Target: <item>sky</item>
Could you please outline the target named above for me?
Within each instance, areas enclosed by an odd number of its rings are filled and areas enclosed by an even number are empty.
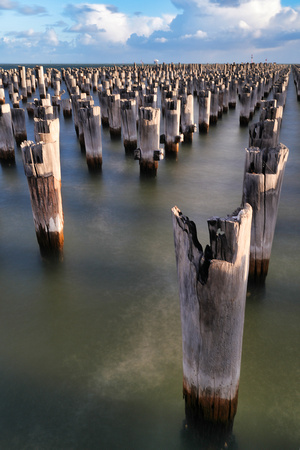
[[[111,0],[112,3],[72,1],[68,0],[24,0],[0,0],[0,64],[80,64],[124,64],[139,63],[152,64],[156,59],[161,63],[224,63],[257,62],[300,63],[300,0],[117,0]]]

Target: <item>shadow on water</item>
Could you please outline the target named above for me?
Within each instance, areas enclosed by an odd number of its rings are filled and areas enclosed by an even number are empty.
[[[5,161],[6,160],[1,160],[0,162],[2,169],[4,173],[8,174],[8,171],[11,171],[12,169],[16,169],[16,164],[15,160],[11,160]]]
[[[247,292],[247,300],[251,301],[252,302],[258,302],[262,301],[266,296],[267,294],[266,286],[265,282],[256,283],[258,282],[252,279],[248,279]]]

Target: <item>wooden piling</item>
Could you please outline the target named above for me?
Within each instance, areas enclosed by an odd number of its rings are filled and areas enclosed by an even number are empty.
[[[249,278],[257,282],[264,282],[267,275],[277,217],[279,202],[285,167],[288,157],[289,149],[280,143],[277,147],[261,149],[256,147],[246,148],[246,152],[242,204],[249,203],[253,209],[253,216],[251,232],[250,261]]]
[[[251,95],[252,87],[248,85],[244,85],[240,93],[240,102],[241,106],[240,111],[240,117],[239,122],[240,120],[240,126],[248,126],[250,120],[251,110],[250,112],[251,100]]]
[[[108,90],[98,90],[98,95],[101,112],[101,120],[102,124],[104,127],[108,127],[109,123],[108,114],[108,96],[111,93],[108,87]]]
[[[165,98],[165,109],[164,132],[165,154],[177,156],[176,155],[179,149],[179,143],[183,141],[183,136],[180,132],[180,119],[181,101],[176,98]]]
[[[0,86],[0,105],[6,104],[5,103],[5,92],[4,88]]]
[[[160,140],[160,108],[142,107],[139,110],[139,124],[138,128],[139,138],[139,147],[135,152],[135,159],[139,159],[140,169],[140,176],[150,177],[154,177],[157,175],[158,161],[163,158],[163,151],[159,148]]]
[[[27,99],[27,88],[26,75],[26,71],[25,66],[19,66],[20,87],[21,91],[21,96],[24,101],[28,100]]]
[[[132,154],[137,147],[137,134],[136,111],[136,99],[121,99],[121,124],[122,128],[123,142],[126,154]]]
[[[217,123],[219,115],[219,88],[216,86],[212,86],[210,90],[211,92],[210,112],[210,123],[211,125],[215,125]]]
[[[11,108],[12,123],[14,136],[17,144],[19,147],[22,142],[27,140],[26,122],[25,119],[25,110],[21,108],[13,108],[12,110]]]
[[[60,152],[59,147],[59,142],[60,124],[58,118],[54,119],[48,119],[34,118],[34,136],[37,143],[44,142],[55,143],[57,147],[55,154],[59,155]]]
[[[180,122],[180,131],[183,135],[184,142],[193,142],[193,133],[195,132],[196,126],[194,122],[194,101],[193,94],[185,94],[180,96],[181,105]]]
[[[48,133],[49,137],[45,137],[47,133],[41,133],[38,139],[44,139],[36,144],[31,141],[26,141],[21,144],[23,162],[25,174],[27,178],[30,194],[34,222],[37,239],[42,257],[54,256],[61,259],[63,255],[63,246],[64,242],[63,227],[64,223],[61,192],[61,176],[59,146],[59,142],[55,141],[51,142],[55,134]],[[57,124],[54,127],[57,133]]]
[[[102,169],[102,146],[101,123],[101,115],[99,106],[92,106],[90,107],[80,108],[78,112],[79,112],[79,119],[83,133],[87,164],[90,171],[98,171]]]
[[[45,79],[44,75],[44,71],[43,66],[38,66],[36,67],[38,78],[38,84],[40,99],[45,99],[47,95],[46,90]]]
[[[266,119],[266,120],[258,122],[249,126],[249,147],[269,148],[278,146],[279,140],[279,123],[277,119],[273,120]]]
[[[13,108],[19,108],[19,103],[22,99],[22,97],[20,97],[18,92],[14,92],[13,94],[12,92],[11,98],[13,106]]]
[[[65,118],[71,118],[72,116],[72,102],[70,98],[64,98],[60,100],[60,104],[62,108],[63,112],[64,119]]]
[[[121,113],[120,98],[120,94],[110,94],[112,95],[108,95],[108,113],[109,129],[111,138],[117,138],[121,137]]]
[[[214,217],[208,220],[210,243],[204,250],[197,238],[196,225],[176,207],[172,208],[174,239],[179,288],[182,334],[183,368],[183,396],[184,394],[187,427],[198,432],[201,437],[213,439],[220,445],[224,445],[230,437],[237,408],[242,348],[242,344],[248,272],[252,210],[251,205],[245,204],[243,209],[240,208],[227,218]]]
[[[11,109],[9,104],[0,105],[0,158],[1,162],[6,163],[15,163],[14,138],[12,124]]]
[[[211,98],[211,94],[210,90],[200,90],[199,93],[199,133],[208,133],[209,129],[210,119],[210,110]]]

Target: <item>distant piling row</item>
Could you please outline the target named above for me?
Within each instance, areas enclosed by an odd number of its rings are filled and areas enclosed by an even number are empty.
[[[294,82],[296,90],[297,100],[300,101],[300,65],[292,65],[292,70],[294,78]],[[0,97],[1,99],[1,94]]]
[[[239,102],[241,111],[240,120],[241,125],[248,124],[256,109],[272,90],[277,103],[276,116],[265,117],[249,131],[252,141],[249,145],[260,148],[265,145],[269,135],[268,147],[276,146],[276,128],[280,127],[280,106],[284,107],[286,92],[286,66],[274,64],[178,64],[115,66],[92,68],[69,68],[60,70],[38,66],[29,69],[19,65],[16,69],[0,70],[0,162],[11,164],[15,162],[15,144],[19,146],[27,140],[25,111],[31,119],[54,120],[59,117],[60,108],[65,119],[72,118],[81,149],[85,153],[88,168],[93,171],[102,169],[102,127],[108,127],[112,139],[122,139],[125,153],[139,160],[141,176],[157,176],[158,162],[165,157],[177,157],[182,142],[192,142],[194,133],[198,127],[200,133],[208,133],[211,125],[217,124],[218,120]],[[198,105],[198,124],[194,123],[194,104]],[[298,81],[299,66],[293,66],[294,78]],[[100,107],[95,106],[92,93],[97,93]],[[37,91],[39,97],[30,102],[30,97]],[[5,93],[6,89],[12,107],[6,101]],[[60,88],[65,81],[67,92]],[[53,91],[52,97],[48,92],[50,86]],[[20,108],[21,101],[24,108]]]
[[[164,153],[166,157],[176,156],[181,142],[192,142],[194,133],[198,127],[200,133],[208,133],[210,125],[215,125],[218,121],[228,110],[236,107],[237,101],[241,103],[241,114],[240,121],[241,125],[247,125],[253,116],[255,109],[259,107],[262,100],[268,95],[279,78],[284,66],[273,64],[240,64],[210,65],[192,64],[186,65],[165,64],[157,66],[137,65],[120,67],[116,66],[96,68],[68,68],[62,70],[62,77],[66,83],[69,94],[73,101],[74,95],[85,95],[89,98],[92,92],[98,92],[102,126],[109,128],[111,139],[119,139],[123,136],[123,143],[126,154],[132,154],[139,146],[138,140],[139,134],[139,108],[143,107],[160,108],[165,129],[160,130],[160,123],[157,124],[161,142],[164,146]],[[199,105],[199,124],[194,124],[194,97]],[[144,166],[142,163],[140,169],[141,175]],[[148,175],[156,173],[147,170]],[[247,90],[248,96],[244,96]]]
[[[253,209],[253,216],[251,232],[250,262],[249,277],[252,281],[263,283],[267,276],[276,222],[282,184],[285,167],[288,158],[289,150],[279,142],[281,124],[286,98],[286,92],[290,73],[285,71],[273,87],[274,91],[273,100],[262,102],[259,122],[252,124],[249,128],[249,146],[246,150],[242,204],[249,203]]]

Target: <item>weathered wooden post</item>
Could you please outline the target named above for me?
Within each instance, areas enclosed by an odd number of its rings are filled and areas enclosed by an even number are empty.
[[[121,99],[121,123],[122,127],[123,141],[125,152],[132,155],[134,151],[137,147],[137,133],[136,110],[136,99]]]
[[[86,155],[86,159],[88,167],[90,171],[97,171],[101,170],[102,166],[102,146],[101,123],[101,115],[99,106],[92,106],[90,107],[80,108],[78,112],[79,114],[79,118],[83,132],[84,142]]]
[[[147,107],[157,108],[157,94],[145,94],[147,95],[143,95],[142,102],[142,106]]]
[[[260,122],[264,122],[266,120],[277,120],[278,122],[278,129],[280,130],[283,114],[283,106],[277,106],[277,100],[273,99],[271,100],[262,100],[260,103],[261,108],[260,113]]]
[[[11,111],[12,123],[14,136],[17,144],[19,146],[23,141],[27,140],[26,122],[25,119],[25,110],[20,108],[12,108]]]
[[[139,147],[135,152],[135,159],[139,159],[140,169],[140,176],[155,177],[157,173],[158,163],[159,160],[163,159],[163,151],[159,148],[160,140],[160,108],[143,107],[139,107],[139,124],[138,128],[139,138]]]
[[[24,101],[28,100],[27,99],[27,88],[26,75],[26,71],[25,66],[19,66],[20,85],[21,91],[21,96]]]
[[[22,97],[20,97],[18,92],[14,92],[13,94],[12,92],[11,98],[13,106],[13,108],[19,108],[19,103],[22,99]]]
[[[94,102],[92,97],[90,96],[86,96],[85,92],[78,95],[74,94],[73,94],[71,98],[72,100],[72,107],[74,124],[76,133],[78,137],[81,147],[82,151],[83,150],[85,149],[84,144],[84,140],[83,133],[80,120],[79,120],[78,116],[78,112],[80,108],[85,107],[89,107],[94,106]]]
[[[39,91],[40,99],[45,99],[46,97],[46,89],[45,82],[44,71],[43,66],[37,66],[38,82]]]
[[[183,141],[183,137],[180,133],[180,115],[181,101],[176,98],[171,99],[166,97],[165,102],[165,111],[164,130],[164,134],[165,154],[176,156],[178,152],[179,148],[179,143]]]
[[[212,86],[211,90],[210,88],[211,94],[210,113],[210,123],[211,125],[215,125],[217,123],[219,115],[219,88],[216,86]]]
[[[199,132],[202,133],[208,133],[209,129],[210,117],[211,93],[210,90],[202,90],[200,91],[199,92]]]
[[[41,254],[44,257],[53,256],[61,259],[63,256],[63,246],[64,242],[63,227],[64,223],[61,192],[61,176],[59,146],[59,142],[55,141],[51,142],[53,138],[51,133],[41,133],[42,141],[36,144],[31,141],[26,141],[21,144],[23,162],[25,174],[27,178],[30,194],[34,222],[36,234]],[[55,126],[57,133],[57,123]],[[49,134],[48,139],[45,134]],[[57,118],[56,121],[60,124]]]
[[[224,85],[223,96],[223,113],[227,113],[228,112],[229,104],[229,85],[227,80],[227,84]]]
[[[194,101],[193,94],[185,94],[180,96],[181,103],[180,126],[180,130],[184,138],[184,142],[192,142],[193,138],[193,133],[195,132],[196,126],[194,122]]]
[[[15,162],[14,139],[12,124],[11,109],[9,104],[0,105],[0,160],[4,163],[10,164]]]
[[[255,110],[257,107],[257,103],[258,103],[257,99],[258,91],[258,82],[252,82],[251,85],[250,105],[250,112],[249,119],[252,119],[254,115],[255,111]]]
[[[223,84],[219,84],[218,87],[219,91],[218,102],[218,118],[222,118],[223,114],[223,110],[224,98],[225,85]]]
[[[108,95],[108,113],[109,129],[111,138],[117,138],[121,137],[121,113],[120,98],[120,94],[111,94],[113,95]]]
[[[258,282],[264,282],[267,275],[278,211],[279,202],[285,167],[289,151],[283,144],[279,144],[276,148],[262,149],[255,147],[246,148],[245,169],[244,173],[243,194],[242,204],[249,203],[253,209],[253,216],[251,232],[250,260],[249,277]]]
[[[13,88],[13,92],[18,93],[19,91],[19,80],[18,75],[15,70],[12,75],[12,82]]]
[[[187,427],[197,431],[202,438],[212,439],[220,445],[224,445],[230,437],[237,408],[245,308],[249,263],[249,257],[252,209],[250,205],[245,204],[243,209],[240,208],[227,218],[214,217],[208,220],[210,243],[204,250],[197,238],[196,225],[176,207],[172,208],[174,238],[179,288],[182,334],[183,366],[183,391],[185,406]]]
[[[279,142],[279,124],[278,120],[272,120],[266,119],[266,120],[258,122],[249,126],[249,147],[254,147],[265,148],[276,147]]]
[[[241,106],[240,113],[240,126],[246,126],[249,124],[250,118],[251,93],[252,89],[249,85],[244,85],[240,93],[240,102]]]
[[[297,100],[300,101],[300,66],[298,65],[292,65],[292,69],[293,73],[295,88],[296,90]]]
[[[108,95],[110,95],[110,91],[108,87],[108,90],[98,90],[98,95],[101,112],[101,121],[103,126],[106,127],[109,125],[108,112]]]
[[[71,118],[72,116],[72,102],[70,98],[64,98],[60,100],[60,104],[62,108],[63,112],[64,119],[65,118]]]
[[[59,138],[60,126],[58,118],[54,119],[46,119],[34,118],[34,136],[37,143],[41,142],[50,143],[54,143],[58,147],[56,150],[56,154],[60,154],[59,143]]]
[[[287,92],[284,84],[280,83],[278,83],[273,86],[274,95],[274,99],[278,100],[277,101],[278,106],[285,106]]]
[[[3,87],[2,86],[1,84],[0,86],[0,105],[6,104],[5,103],[5,91]]]

